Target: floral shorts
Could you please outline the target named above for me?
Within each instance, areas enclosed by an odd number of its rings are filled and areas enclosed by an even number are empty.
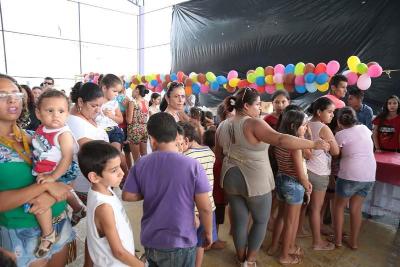
[[[133,142],[134,144],[145,143],[147,142],[148,136],[146,125],[147,124],[129,124],[128,127],[128,136],[127,140]]]

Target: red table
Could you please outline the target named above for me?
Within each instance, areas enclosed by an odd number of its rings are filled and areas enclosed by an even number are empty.
[[[384,183],[388,183],[393,185],[400,186],[400,153],[392,152],[375,152],[375,158],[377,163],[376,180]]]

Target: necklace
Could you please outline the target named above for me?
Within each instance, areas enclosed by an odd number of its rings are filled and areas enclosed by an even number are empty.
[[[0,136],[0,143],[16,151],[21,158],[28,164],[32,164],[32,161],[30,157],[31,152],[26,134],[15,124],[13,127],[13,133],[14,139],[2,136]],[[18,144],[19,143],[21,143],[21,141],[23,145],[23,149],[22,150]]]

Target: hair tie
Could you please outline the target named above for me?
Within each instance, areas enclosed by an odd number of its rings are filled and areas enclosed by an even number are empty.
[[[233,100],[231,97],[230,101],[230,105],[233,106],[235,106],[236,102],[234,98]]]

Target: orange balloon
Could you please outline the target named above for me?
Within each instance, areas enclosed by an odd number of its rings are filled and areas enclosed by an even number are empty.
[[[267,66],[266,68],[265,66],[264,74],[265,72],[265,76],[270,75],[274,75],[274,68],[271,66]]]
[[[198,81],[202,84],[205,84],[207,80],[205,74],[201,73],[199,73],[197,77]]]
[[[186,96],[188,96],[192,94],[192,87],[190,86],[186,86],[185,88],[185,92]]]
[[[304,74],[309,73],[310,73],[314,72],[315,68],[315,65],[312,63],[307,63],[305,66],[304,70]]]

